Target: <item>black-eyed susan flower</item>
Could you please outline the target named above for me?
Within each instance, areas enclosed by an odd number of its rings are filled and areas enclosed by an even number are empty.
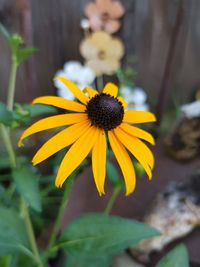
[[[58,133],[47,141],[37,152],[32,161],[34,165],[43,161],[62,149],[71,146],[64,157],[62,161],[57,174],[55,183],[57,187],[61,187],[65,181],[87,156],[92,151],[92,168],[95,182],[99,195],[104,194],[104,185],[106,173],[106,164],[107,136],[111,147],[120,167],[124,177],[126,188],[126,196],[135,190],[136,178],[133,164],[127,150],[140,162],[151,180],[152,174],[152,169],[154,165],[154,158],[149,148],[139,139],[142,139],[154,145],[154,140],[151,134],[130,124],[154,122],[156,117],[150,112],[126,110],[127,106],[123,98],[117,96],[118,92],[117,86],[111,83],[107,84],[101,93],[91,88],[86,88],[85,93],[70,81],[62,77],[57,77],[75,96],[80,101],[77,102],[54,96],[45,96],[37,98],[33,101],[33,104],[43,104],[50,105],[74,112],[65,114],[57,115],[42,119],[30,126],[22,135],[19,142],[19,146],[23,145],[22,141],[27,137],[38,132],[49,129],[62,126],[69,126]]]

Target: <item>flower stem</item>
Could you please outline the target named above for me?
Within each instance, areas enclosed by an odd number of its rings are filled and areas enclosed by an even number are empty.
[[[21,207],[24,218],[25,223],[28,236],[29,240],[33,253],[35,257],[36,262],[38,263],[38,267],[43,267],[43,266],[38,249],[36,242],[34,233],[32,223],[30,217],[29,211],[27,206],[26,203],[22,197],[21,202]]]
[[[101,92],[103,88],[104,84],[103,76],[100,76],[96,78],[97,88],[99,92]]]
[[[38,264],[38,267],[43,267],[38,250],[32,225],[28,208],[23,198],[21,196],[22,208],[21,206],[24,215],[24,219],[30,243],[36,260]],[[7,101],[7,105],[8,109],[12,111],[13,110],[15,91],[16,77],[17,73],[17,69],[18,65],[16,61],[15,55],[12,55],[12,63],[10,76],[8,90]],[[14,169],[17,167],[17,164],[15,152],[12,143],[10,135],[10,133],[6,127],[2,124],[1,126],[0,124],[0,128],[5,146],[10,159],[11,168]]]
[[[105,209],[104,213],[108,214],[110,213],[115,202],[118,196],[121,191],[121,186],[117,185],[119,186],[115,186],[115,188],[114,188],[111,196],[109,200]]]
[[[17,69],[18,65],[14,56],[13,55],[12,61],[10,77],[9,82],[8,88],[7,105],[8,109],[12,111],[13,109],[14,102],[15,88],[16,81]]]
[[[65,208],[67,204],[69,199],[69,195],[73,184],[73,182],[75,175],[73,175],[68,181],[65,188],[62,200],[58,213],[53,229],[49,242],[47,247],[47,251],[51,251],[50,250],[54,244],[56,240],[57,235],[59,231],[60,227],[64,214]]]
[[[9,133],[6,127],[2,124],[1,123],[0,127],[2,138],[4,142],[6,149],[7,150],[10,161],[11,167],[12,169],[16,168],[16,159],[14,150],[12,144]]]

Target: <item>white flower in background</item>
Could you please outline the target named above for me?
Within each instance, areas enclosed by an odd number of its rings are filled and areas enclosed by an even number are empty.
[[[90,23],[88,19],[84,18],[83,18],[80,23],[81,28],[84,30],[88,30],[90,27]]]
[[[200,117],[200,100],[197,100],[191,103],[187,104],[181,106],[181,110],[184,114],[186,118],[191,119],[191,118]]]
[[[121,87],[120,90],[121,95],[122,95],[128,104],[129,105],[129,109],[132,109],[144,111],[148,111],[149,109],[149,105],[146,103],[147,99],[147,95],[143,89],[138,87],[133,88],[128,86],[123,86],[125,87]]]
[[[55,75],[56,76],[62,76],[70,80],[76,84],[79,88],[83,90],[86,86],[91,86],[96,76],[93,70],[87,66],[82,65],[80,62],[76,61],[69,61],[64,64],[63,70],[59,70]],[[57,94],[62,97],[65,98],[73,100],[74,99],[74,95],[68,90],[66,88],[59,80],[54,80],[54,84],[57,89]]]

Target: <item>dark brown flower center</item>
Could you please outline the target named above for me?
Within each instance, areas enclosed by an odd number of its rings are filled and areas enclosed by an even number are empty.
[[[92,123],[92,125],[94,125],[98,127],[107,131],[115,128],[122,123],[122,122],[124,115],[124,109],[121,102],[118,101],[118,99],[111,96],[107,94],[102,93],[94,97],[88,102],[87,109],[88,116]]]

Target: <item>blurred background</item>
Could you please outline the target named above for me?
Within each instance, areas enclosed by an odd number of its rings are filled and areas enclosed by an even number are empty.
[[[173,0],[168,1],[150,0],[127,0],[122,1],[126,11],[125,15],[122,19],[122,26],[117,35],[121,37],[125,44],[126,54],[124,58],[124,64],[126,64],[128,58],[135,56],[135,66],[138,73],[136,84],[146,89],[152,98],[157,98],[163,88],[163,78],[167,84],[167,91],[171,94],[166,97],[171,99],[176,90],[180,96],[191,96],[194,90],[199,88],[200,80],[199,72],[200,64],[200,54],[199,50],[200,38],[199,30],[200,20],[199,16],[200,2],[196,0],[185,1]],[[27,62],[21,69],[18,79],[17,101],[31,101],[35,96],[54,93],[52,78],[57,70],[62,67],[65,61],[72,60],[83,60],[80,55],[79,50],[79,44],[83,37],[82,31],[80,27],[80,21],[84,14],[84,8],[88,1],[84,0],[68,1],[70,0],[43,0],[42,2],[37,0],[0,0],[0,21],[12,31],[22,34],[27,44],[37,47],[39,51],[36,56]],[[9,60],[7,46],[1,35],[0,43],[1,63],[0,67],[1,91],[1,98],[5,95],[6,82],[8,79]],[[170,63],[169,73],[166,73],[166,65]],[[169,76],[166,82],[164,75]]]
[[[166,118],[167,114],[177,106],[193,101],[200,88],[200,0],[121,0],[126,12],[121,20],[122,28],[115,35],[123,41],[125,48],[125,55],[122,61],[122,66],[126,67],[131,59],[137,74],[135,82],[137,86],[145,89],[150,103],[159,120],[155,135],[159,136],[154,152],[156,159],[156,164],[152,183],[139,177],[136,192],[126,199],[122,193],[115,205],[112,213],[131,218],[141,219],[153,203],[157,194],[163,190],[172,181],[188,181],[190,176],[195,173],[199,166],[199,140],[197,144],[197,154],[186,162],[178,161],[166,153],[165,138],[169,135],[176,125],[176,119],[170,121],[167,125],[167,129],[162,136],[158,134],[160,126]],[[17,79],[16,102],[31,102],[33,98],[42,95],[53,95],[57,92],[52,80],[57,70],[61,69],[66,61],[73,60],[84,61],[79,52],[79,45],[84,36],[80,24],[81,19],[84,18],[84,9],[89,0],[84,0],[0,0],[0,21],[10,32],[17,32],[24,37],[26,44],[37,48],[38,52],[23,64],[20,68]],[[81,178],[76,181],[66,215],[63,226],[81,213],[91,211],[102,211],[106,204],[109,194],[102,198],[99,197],[93,185],[91,170],[87,169],[83,174]],[[5,102],[7,83],[9,77],[10,59],[10,53],[4,38],[0,34],[0,100]],[[200,266],[200,257],[199,253],[200,243],[200,230],[196,229],[184,239],[189,249],[191,260],[195,266]],[[116,77],[105,76],[103,80],[112,80],[116,81]],[[198,132],[200,141],[200,124],[198,120]]]

